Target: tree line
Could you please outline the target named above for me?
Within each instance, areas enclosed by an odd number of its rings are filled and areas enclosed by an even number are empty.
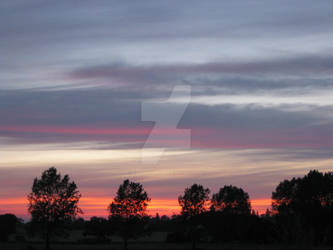
[[[281,181],[272,194],[272,207],[263,215],[259,215],[252,211],[249,195],[241,188],[227,184],[210,197],[210,190],[199,184],[195,184],[185,189],[183,194],[178,197],[181,213],[170,217],[157,215],[153,217],[147,215],[147,207],[151,199],[142,184],[126,180],[119,186],[117,193],[108,207],[109,218],[93,217],[87,221],[77,217],[84,212],[78,207],[81,195],[75,182],[70,180],[68,175],[62,176],[55,167],[51,167],[42,173],[41,177],[34,179],[31,192],[28,196],[28,210],[31,215],[31,220],[24,225],[30,233],[39,233],[45,240],[45,249],[50,250],[50,242],[53,236],[63,234],[67,231],[78,229],[82,230],[84,234],[95,235],[97,242],[106,242],[110,240],[109,236],[118,235],[123,239],[124,249],[127,249],[129,240],[157,231],[168,232],[166,242],[190,242],[194,250],[200,242],[248,242],[265,244],[276,243],[297,244],[302,249],[310,245],[333,245],[333,172],[322,173],[314,169],[303,177]],[[16,218],[13,214],[0,215],[0,241],[6,241],[9,234],[15,232]]]

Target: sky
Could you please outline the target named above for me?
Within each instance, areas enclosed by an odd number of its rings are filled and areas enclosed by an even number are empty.
[[[210,188],[213,194],[225,185],[236,185],[249,193],[254,209],[262,212],[269,207],[271,194],[279,182],[292,177],[305,175],[309,170],[331,171],[333,164],[333,29],[333,2],[329,0],[315,1],[262,1],[257,0],[233,1],[164,1],[158,0],[136,1],[44,1],[2,0],[0,7],[0,213],[13,212],[22,218],[29,218],[26,197],[31,189],[33,179],[53,165],[63,174],[68,174],[77,183],[82,194],[81,204],[86,218],[93,215],[107,216],[107,206],[111,201],[119,185],[125,179],[141,182],[152,199],[149,209],[150,213],[171,214],[179,212],[177,197],[191,184],[198,183]]]

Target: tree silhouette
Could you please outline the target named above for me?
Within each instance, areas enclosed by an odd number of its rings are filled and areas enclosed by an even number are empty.
[[[54,230],[62,224],[68,221],[72,221],[78,213],[82,213],[81,209],[77,206],[81,195],[77,188],[77,186],[74,182],[70,182],[68,174],[63,177],[58,173],[56,168],[52,167],[43,172],[40,179],[36,177],[33,182],[32,191],[28,196],[29,206],[28,210],[32,217],[32,222],[42,225],[45,238],[46,249],[50,250],[50,237]]]
[[[119,188],[113,202],[109,205],[109,209],[110,215],[109,217],[111,224],[115,226],[115,230],[122,238],[124,242],[124,249],[127,249],[128,241],[131,238],[135,238],[140,235],[144,233],[144,226],[147,221],[146,209],[150,199],[147,194],[142,185],[142,184],[129,181],[130,180],[125,180],[119,187]]]
[[[212,205],[211,207],[212,211],[219,211],[228,213],[243,214],[250,214],[251,210],[251,207],[248,193],[244,192],[243,189],[231,185],[229,186],[225,185],[224,187],[220,189],[218,193],[213,194],[212,199]]]
[[[192,242],[192,249],[196,249],[196,242],[200,237],[200,233],[202,230],[202,228],[196,220],[197,216],[207,211],[210,190],[207,188],[206,190],[202,185],[194,184],[190,188],[186,188],[183,195],[180,195],[178,198],[179,205],[181,206],[181,213],[190,224],[190,235]]]
[[[277,213],[278,217],[284,226],[286,232],[297,232],[296,237],[309,241],[311,237],[313,243],[319,243],[325,241],[330,233],[332,233],[333,209],[333,174],[330,172],[324,174],[315,170],[311,170],[307,175],[302,178],[294,178],[290,180],[285,180],[277,186],[275,192],[272,193],[272,201],[273,212]]]
[[[3,242],[7,242],[8,240],[9,235],[14,234],[16,231],[16,225],[19,220],[18,219],[15,215],[11,214],[2,214],[4,215],[0,215],[0,241]]]
[[[276,188],[275,192],[272,193],[272,205],[273,211],[280,213],[280,214],[285,213],[291,213],[291,209],[292,209],[291,205],[291,201],[293,201],[297,195],[296,193],[297,189],[297,186],[300,180],[299,178],[293,178],[290,180],[285,180],[279,183],[279,184]]]
[[[180,206],[181,206],[181,214],[185,216],[186,217],[192,217],[200,214],[206,211],[207,209],[207,204],[209,200],[209,196],[210,190],[207,188],[206,190],[202,185],[194,184],[189,188],[185,188],[184,195],[178,197],[178,201]]]

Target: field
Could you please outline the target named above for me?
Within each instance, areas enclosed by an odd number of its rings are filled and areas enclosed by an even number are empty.
[[[115,236],[108,238],[113,241],[110,243],[96,243],[95,238],[90,236],[83,236],[83,230],[72,230],[69,238],[54,238],[51,244],[51,250],[123,250],[123,243],[121,238]],[[128,250],[191,250],[191,242],[179,243],[166,243],[166,232],[153,232],[151,234],[136,240],[130,240],[128,244]],[[317,247],[301,248],[300,246],[276,245],[251,244],[229,243],[223,244],[202,242],[197,244],[197,249],[200,250],[328,250],[333,248],[325,247]],[[32,238],[24,234],[26,241],[20,242],[14,242],[15,236],[10,237],[11,242],[0,245],[0,250],[44,250],[45,246],[43,240],[39,237],[34,237]],[[23,235],[24,231],[21,227],[19,230],[19,235]],[[81,242],[85,239],[85,243]]]
[[[303,249],[296,246],[274,245],[251,245],[229,244],[207,244],[203,243],[198,245],[197,249],[200,250],[300,250]],[[51,244],[51,250],[122,250],[123,245],[119,242],[116,243],[92,245],[84,244],[57,243]],[[192,246],[188,243],[174,244],[176,243],[160,243],[152,242],[154,243],[144,242],[133,242],[128,245],[128,250],[190,250]],[[44,250],[45,248],[43,244],[39,243],[8,243],[2,246],[1,250]],[[332,248],[318,247],[307,248],[307,250],[327,250]]]

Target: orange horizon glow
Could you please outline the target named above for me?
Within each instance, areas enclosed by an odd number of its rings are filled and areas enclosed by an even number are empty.
[[[88,219],[94,216],[103,217],[107,217],[108,215],[107,206],[113,201],[108,197],[81,197],[79,204],[80,208],[82,209],[84,213],[78,217]],[[152,199],[147,208],[147,212],[150,216],[154,216],[158,213],[161,217],[163,215],[170,216],[180,213],[180,207],[177,199]],[[18,198],[12,198],[0,199],[0,213],[12,213],[16,215],[25,219],[31,218],[30,217],[27,211],[28,203],[26,198],[22,197]],[[261,214],[265,213],[267,208],[271,208],[271,199],[267,198],[260,198],[251,200],[252,209]]]

